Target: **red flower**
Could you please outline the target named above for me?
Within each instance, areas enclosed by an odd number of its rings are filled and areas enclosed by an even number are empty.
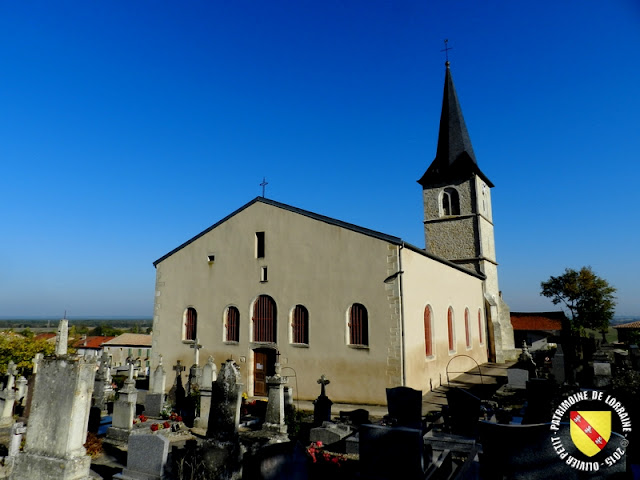
[[[182,422],[182,418],[181,416],[177,416],[176,420],[179,422]]]
[[[152,424],[150,427],[152,431],[157,431],[158,429],[158,424]]]
[[[170,423],[166,421],[163,424],[164,428],[166,429],[170,428]]]

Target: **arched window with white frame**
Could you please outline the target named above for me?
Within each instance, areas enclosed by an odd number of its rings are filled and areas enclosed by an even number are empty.
[[[454,315],[453,308],[449,306],[447,314],[448,343],[449,353],[455,353],[455,334]]]
[[[307,308],[302,305],[296,305],[293,310],[291,316],[291,337],[292,343],[307,345],[309,344],[309,314]]]
[[[433,350],[433,335],[432,312],[431,308],[428,304],[424,310],[424,322],[425,344],[425,353],[426,357],[431,357],[434,355]]]
[[[195,341],[197,334],[197,311],[192,307],[188,307],[185,311],[183,317],[183,340],[188,341]]]
[[[253,342],[277,343],[277,314],[275,301],[269,295],[260,295],[255,301],[253,307]]]
[[[470,319],[470,315],[469,310],[467,307],[465,310],[465,338],[466,346],[467,348],[471,348],[471,340]]]
[[[352,345],[369,346],[369,341],[368,312],[364,305],[355,302],[350,308],[349,313],[349,321],[348,325],[349,329],[349,343]]]
[[[240,318],[240,313],[237,307],[233,306],[229,306],[226,311],[225,316],[225,323],[224,327],[225,333],[225,342],[239,342]]]

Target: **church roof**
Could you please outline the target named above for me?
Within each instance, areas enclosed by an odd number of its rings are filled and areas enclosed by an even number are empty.
[[[144,334],[124,333],[110,340],[103,343],[102,345],[109,347],[118,346],[141,347],[152,347],[152,335],[148,334]]]
[[[262,203],[286,210],[301,215],[332,225],[336,226],[368,236],[396,245],[401,245],[408,249],[476,277],[485,279],[484,275],[473,272],[447,260],[433,255],[418,247],[404,242],[401,238],[365,228],[353,224],[329,217],[305,210],[262,197],[256,197],[251,201],[230,214],[195,236],[185,242],[160,258],[153,263],[154,267],[164,260],[206,234],[239,213],[256,203]]]
[[[447,60],[443,98],[436,157],[418,182],[425,188],[434,184],[448,183],[453,180],[467,179],[473,174],[480,176],[490,188],[494,186],[490,180],[482,173],[478,166],[454,85],[448,62]]]
[[[514,330],[532,330],[537,331],[558,330],[562,330],[562,322],[567,319],[563,311],[554,311],[552,312],[511,312],[510,315],[511,323]]]

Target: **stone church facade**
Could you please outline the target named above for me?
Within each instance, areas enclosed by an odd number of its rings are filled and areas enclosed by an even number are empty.
[[[298,399],[314,399],[319,393],[318,379],[323,374],[331,380],[330,395],[334,401],[353,403],[385,403],[385,388],[404,385],[425,391],[446,381],[447,365],[452,372],[470,368],[489,359],[504,361],[515,355],[508,308],[499,295],[489,188],[493,186],[476,165],[447,64],[442,118],[436,158],[420,181],[424,193],[426,250],[406,243],[401,238],[374,231],[271,200],[258,197],[156,261],[156,289],[152,351],[163,356],[163,365],[193,364],[195,340],[201,345],[200,358],[213,356],[217,365],[231,357],[239,364],[248,395],[266,395],[266,376],[272,374],[276,360],[281,364]]]

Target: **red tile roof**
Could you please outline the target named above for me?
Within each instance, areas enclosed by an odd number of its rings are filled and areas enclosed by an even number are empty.
[[[39,340],[43,339],[46,340],[56,337],[56,333],[48,332],[46,333],[42,333],[35,335],[34,339]]]
[[[635,322],[631,322],[614,326],[613,328],[634,329],[640,329],[640,321],[633,321]]]
[[[511,312],[511,322],[514,330],[562,330],[562,322],[566,317],[562,311],[558,311],[556,312]]]
[[[110,347],[115,346],[121,346],[144,347],[151,347],[152,343],[152,336],[149,334],[141,334],[126,333],[114,338],[108,342],[106,346]]]
[[[86,338],[75,341],[72,346],[75,348],[83,348],[98,349],[102,348],[102,344],[116,337],[112,336],[87,336]]]

